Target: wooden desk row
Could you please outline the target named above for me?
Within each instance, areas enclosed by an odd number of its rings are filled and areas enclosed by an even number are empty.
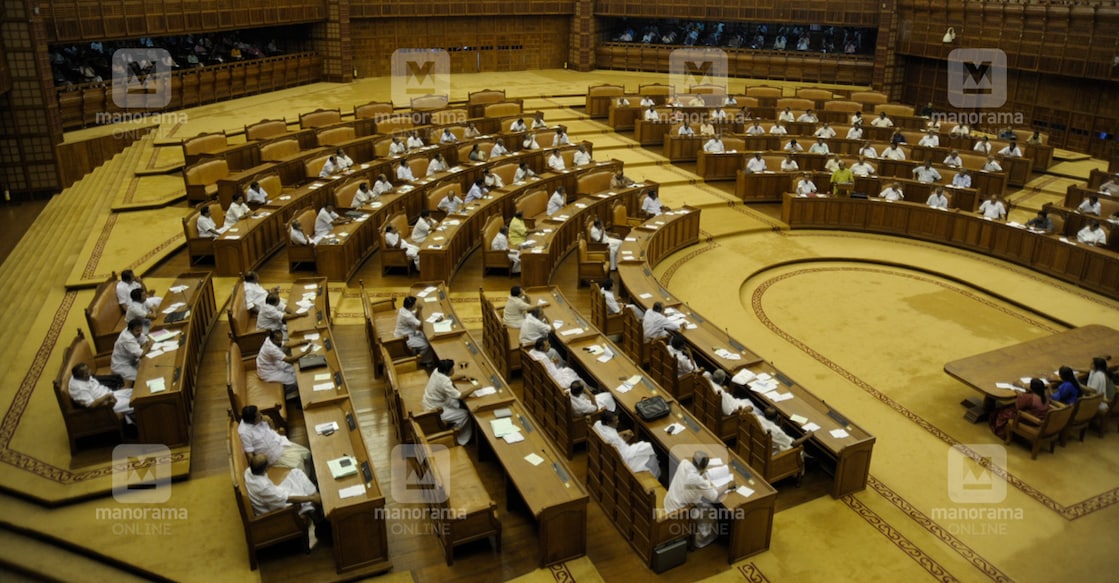
[[[780,381],[779,391],[793,394],[794,398],[773,403],[759,394],[761,401],[776,408],[787,426],[801,427],[790,422],[791,416],[798,415],[819,426],[809,443],[834,465],[833,497],[839,497],[865,488],[875,438],[780,371],[775,369],[709,319],[697,313],[663,288],[652,275],[651,267],[676,250],[695,242],[698,238],[699,212],[664,216],[663,226],[647,220],[646,226],[658,226],[653,230],[636,227],[623,243],[619,263],[619,276],[630,300],[647,310],[658,301],[683,313],[695,327],[682,329],[681,333],[697,360],[709,369],[722,368],[730,379],[741,369],[747,368],[756,373],[768,372]],[[834,438],[829,431],[843,428],[850,437]]]
[[[940,211],[921,204],[901,202],[895,203],[843,198],[801,198],[785,195],[781,218],[792,228],[846,229],[910,237],[951,245],[1015,263],[1095,291],[1113,299],[1119,299],[1119,255],[1110,250],[1061,241],[1057,236],[1043,234],[956,210]]]
[[[180,275],[169,289],[185,288],[182,292],[165,294],[164,309],[177,302],[186,304],[176,312],[190,311],[185,319],[170,324],[166,322],[167,315],[161,314],[152,324],[152,331],[166,330],[180,333],[172,341],[178,341],[178,348],[152,357],[150,352],[141,358],[131,400],[140,443],[163,444],[169,447],[190,445],[191,423],[197,374],[209,332],[217,315],[212,278],[208,272],[188,272]],[[163,389],[153,391],[149,383],[162,379]]]
[[[750,173],[739,170],[736,173],[735,195],[747,202],[780,202],[786,192],[795,192],[798,182],[805,171]],[[876,196],[893,181],[899,182],[907,199],[913,202],[925,201],[938,184],[921,183],[910,178],[884,177],[873,175],[866,177],[856,177],[852,191],[864,193],[871,197]],[[939,185],[945,187],[945,194],[949,199],[949,207],[973,211],[977,209],[980,203],[980,193],[972,188],[955,188],[948,185]],[[809,171],[810,178],[816,186],[819,192],[828,192],[832,190],[830,173],[818,171]]]

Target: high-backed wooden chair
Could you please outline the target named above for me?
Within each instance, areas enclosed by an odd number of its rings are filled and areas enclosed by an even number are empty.
[[[739,431],[736,447],[737,453],[743,457],[750,466],[761,471],[765,480],[770,483],[789,477],[800,478],[804,472],[803,444],[778,453],[773,453],[773,434],[763,428],[760,422],[753,413],[741,412],[739,416]]]
[[[508,256],[508,251],[500,250],[492,250],[492,243],[494,239],[504,225],[504,218],[500,215],[494,215],[487,220],[483,228],[482,235],[482,243],[483,275],[492,270],[502,270],[511,275],[512,275],[512,266],[511,261]]]
[[[238,345],[243,356],[255,356],[269,331],[258,328],[255,317],[247,306],[244,291],[244,279],[240,277],[234,287],[227,310],[227,318],[230,328],[230,335],[233,341]]]
[[[297,265],[308,263],[316,264],[315,245],[294,245],[290,239],[290,233],[293,221],[300,220],[301,229],[309,241],[312,236],[317,213],[309,207],[295,214],[287,223],[284,231],[289,265],[289,273],[294,271]]]
[[[622,349],[629,357],[643,367],[647,367],[649,360],[649,343],[645,342],[643,325],[642,321],[633,310],[623,310],[622,317],[623,324],[622,341]]]
[[[390,269],[404,269],[406,274],[411,274],[414,268],[414,263],[406,254],[405,250],[399,247],[390,247],[385,239],[385,226],[391,224],[401,237],[408,237],[411,231],[406,216],[403,212],[397,212],[387,219],[380,227],[382,271],[386,275]]]
[[[389,362],[394,360],[411,356],[411,351],[407,348],[404,337],[397,337],[393,334],[398,311],[394,297],[372,299],[368,294],[363,282],[359,280],[364,314],[366,321],[367,340],[373,355],[375,377],[379,377],[383,371],[386,361],[382,359],[382,351],[376,350],[378,346],[384,347],[389,356]]]
[[[116,340],[125,325],[124,315],[116,294],[116,287],[119,279],[117,273],[113,271],[107,280],[98,285],[93,298],[84,311],[88,327],[92,336],[93,348],[98,355],[107,355],[112,352]]]
[[[1099,414],[1092,422],[1096,430],[1098,435],[1102,438],[1111,424],[1115,424],[1119,425],[1119,391],[1113,397],[1109,403],[1109,407],[1107,411]]]
[[[287,413],[283,384],[276,382],[264,382],[256,373],[256,358],[244,359],[237,343],[231,341],[227,350],[226,360],[227,364],[227,393],[233,414],[238,417],[245,406],[256,405],[261,414],[271,418],[276,428],[287,427]]]
[[[550,193],[543,190],[535,190],[525,194],[517,199],[514,204],[515,210],[522,212],[527,228],[534,229],[537,221],[544,218]]]
[[[591,292],[591,315],[594,326],[608,336],[615,336],[622,333],[622,313],[611,314],[607,307],[605,298],[597,281],[590,284]]]
[[[1005,443],[1009,444],[1015,435],[1023,437],[1031,446],[1031,459],[1035,459],[1042,445],[1048,444],[1052,454],[1056,443],[1072,418],[1075,408],[1052,401],[1048,412],[1042,420],[1025,412],[1019,411],[1015,418],[1011,419],[1007,427],[1007,435]]]
[[[200,210],[202,206],[209,206],[212,220],[219,226],[224,223],[224,212],[220,204],[214,203],[202,203],[189,215],[182,219],[184,233],[187,243],[188,254],[192,265],[203,259],[212,260],[214,255],[213,239],[200,237],[197,228],[197,221],[201,214]]]
[[[237,430],[237,421],[232,419],[228,429],[230,467],[233,490],[242,522],[248,550],[250,569],[256,570],[258,561],[257,552],[261,549],[292,540],[301,539],[305,549],[308,545],[308,529],[300,515],[301,504],[290,504],[282,508],[260,515],[255,514],[247,493],[244,476],[248,463]],[[268,477],[276,484],[280,484],[291,469],[274,466],[268,469]]]
[[[1105,394],[1094,392],[1090,395],[1080,397],[1073,407],[1075,409],[1069,422],[1062,432],[1060,440],[1063,447],[1069,436],[1079,432],[1079,441],[1083,442],[1085,434],[1087,431],[1091,422],[1099,415],[1099,406],[1103,402]]]
[[[588,428],[583,415],[576,417],[570,397],[564,387],[559,386],[556,382],[546,371],[544,365],[532,358],[527,347],[520,347],[523,378],[524,404],[529,413],[535,418],[543,429],[565,453],[568,459],[572,459],[577,446],[586,443]]]
[[[716,393],[705,377],[694,386],[693,398],[690,408],[699,421],[726,443],[730,443],[737,439],[739,430],[739,415],[724,415],[722,405],[722,395]]]
[[[580,236],[578,246],[578,278],[580,287],[584,286],[590,281],[600,281],[606,278],[609,273],[609,265],[608,252],[598,251],[590,251],[585,237]]]
[[[620,202],[615,202],[611,208],[611,214],[613,219],[611,228],[621,236],[623,237],[629,233],[632,228],[641,224],[642,220],[638,218],[632,218],[628,216],[628,212],[624,203]]]
[[[650,344],[649,356],[650,372],[654,380],[664,388],[679,401],[683,403],[691,402],[696,386],[699,382],[707,383],[698,371],[693,371],[682,376],[678,374],[678,361],[669,351],[665,339],[657,339]]]
[[[521,370],[521,354],[519,342],[519,335],[504,325],[502,313],[498,309],[485,295],[484,290],[480,287],[479,294],[483,317],[483,346],[486,352],[497,366],[499,371],[505,379],[512,379],[512,374]]]
[[[123,421],[114,411],[112,405],[105,404],[100,406],[87,408],[75,404],[70,396],[69,389],[72,368],[81,363],[88,364],[95,375],[99,372],[98,365],[90,346],[80,328],[76,336],[64,353],[60,369],[52,384],[69,440],[71,453],[75,454],[79,450],[78,441],[84,438],[106,434],[115,434],[117,442],[123,441]]]

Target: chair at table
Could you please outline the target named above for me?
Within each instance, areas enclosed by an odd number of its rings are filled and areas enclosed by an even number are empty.
[[[1066,406],[1054,401],[1050,403],[1050,408],[1044,419],[1040,419],[1028,413],[1019,411],[1015,418],[1011,419],[1007,427],[1007,435],[1005,443],[1009,444],[1014,435],[1019,435],[1031,444],[1031,459],[1035,459],[1042,445],[1048,444],[1050,453],[1053,453],[1055,444],[1060,438],[1062,433],[1072,418],[1074,407]]]
[[[78,439],[104,434],[113,434],[116,442],[124,441],[123,420],[115,413],[112,405],[106,403],[96,407],[82,407],[74,403],[69,393],[69,384],[73,367],[81,363],[88,364],[94,374],[101,372],[109,372],[104,362],[100,371],[90,346],[80,329],[76,337],[64,353],[60,370],[53,383],[54,392],[60,408],[69,440],[71,453],[75,453],[79,450]]]
[[[765,480],[771,484],[787,477],[795,477],[799,481],[804,472],[804,464],[803,445],[798,445],[790,449],[777,453],[773,452],[773,437],[771,432],[763,428],[758,418],[751,412],[739,412],[739,432],[736,444],[736,450],[747,462],[752,467],[761,471]]]
[[[633,310],[623,310],[622,317],[622,350],[640,366],[647,367],[649,360],[649,343],[645,341],[643,323]]]
[[[622,333],[622,313],[611,314],[606,304],[606,300],[597,281],[590,284],[591,290],[591,309],[592,323],[607,336],[615,336]]]
[[[1099,407],[1105,397],[1103,393],[1094,392],[1090,395],[1080,397],[1073,407],[1074,411],[1068,424],[1061,433],[1060,441],[1062,446],[1066,445],[1067,438],[1076,432],[1079,432],[1079,441],[1083,442],[1085,434],[1090,424],[1099,414]]]
[[[1119,393],[1118,391],[1108,404],[1109,406],[1107,411],[1101,413],[1092,421],[1091,425],[1095,427],[1098,435],[1102,438],[1109,425],[1114,424],[1119,425]]]
[[[609,266],[608,253],[600,251],[596,252],[589,251],[587,242],[584,237],[580,237],[578,245],[578,278],[580,287],[591,281],[600,281],[606,278],[609,272]]]
[[[492,270],[503,270],[510,275],[512,275],[512,269],[511,262],[508,256],[509,251],[501,250],[491,250],[493,240],[504,225],[504,218],[500,215],[494,215],[487,220],[483,228],[482,246],[483,248],[483,275]]]
[[[415,268],[414,262],[406,256],[406,250],[398,247],[390,247],[385,239],[385,226],[392,225],[401,238],[409,237],[411,232],[406,215],[402,212],[397,212],[384,223],[380,227],[382,270],[382,274],[387,274],[390,269],[403,268],[409,276]]]

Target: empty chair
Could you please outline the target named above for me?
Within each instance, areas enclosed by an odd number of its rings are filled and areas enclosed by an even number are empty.
[[[1093,392],[1091,395],[1083,396],[1073,406],[1074,410],[1073,414],[1068,424],[1061,433],[1061,446],[1065,445],[1068,437],[1074,433],[1079,431],[1079,441],[1083,442],[1085,433],[1093,420],[1100,414],[1099,407],[1104,398],[1104,394]]]

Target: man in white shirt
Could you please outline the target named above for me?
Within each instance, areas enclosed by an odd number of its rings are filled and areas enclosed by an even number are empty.
[[[660,117],[653,106],[649,106],[645,111],[643,115],[643,120],[649,122],[660,122]]]
[[[337,148],[334,158],[337,165],[337,170],[340,172],[348,170],[353,166],[353,160],[346,154],[342,148]]]
[[[643,320],[643,328],[644,340],[648,342],[655,339],[668,337],[669,333],[680,330],[680,324],[676,321],[670,319],[664,315],[664,307],[662,302],[656,302],[650,310],[646,311]]]
[[[830,154],[830,150],[829,146],[825,142],[823,138],[818,138],[816,142],[809,149],[809,153],[826,155]]]
[[[727,119],[727,114],[722,108],[718,108],[711,112],[710,118],[717,123],[725,122]]]
[[[1007,146],[999,150],[997,154],[1001,156],[1014,158],[1022,156],[1022,152],[1015,141],[1011,141]]]
[[[981,140],[976,142],[973,148],[973,151],[979,152],[985,155],[989,155],[992,149],[992,145],[990,144],[989,137],[983,136]]]
[[[328,201],[320,210],[317,215],[313,235],[316,240],[321,240],[332,232],[333,226],[349,223],[351,219],[342,217],[335,212],[334,204]]]
[[[419,247],[410,243],[398,233],[393,226],[390,224],[385,226],[384,233],[385,244],[387,249],[403,249],[407,258],[411,260],[417,269],[419,269],[419,256],[418,258]]]
[[[619,303],[613,291],[614,283],[612,279],[605,279],[600,286],[600,291],[603,296],[608,314],[620,314],[624,307]],[[628,303],[623,306],[625,307],[634,310],[638,317],[643,319],[644,315],[644,311],[634,304]]]
[[[254,454],[244,472],[245,488],[255,515],[262,515],[272,511],[281,509],[291,504],[300,504],[300,514],[308,528],[308,548],[313,549],[317,544],[314,519],[316,505],[321,505],[321,498],[314,484],[302,469],[291,469],[280,484],[274,484],[268,474],[269,464],[266,455]]]
[[[1003,220],[1006,216],[1006,209],[1002,202],[998,200],[998,196],[992,194],[989,199],[983,202],[977,211],[986,218],[994,220]]]
[[[869,142],[865,142],[859,151],[859,155],[863,156],[870,159],[878,159],[878,154],[876,150]]]
[[[885,112],[881,112],[878,117],[871,121],[871,125],[875,127],[882,128],[889,128],[894,126],[892,121]]]
[[[471,439],[473,426],[469,412],[463,406],[461,401],[475,391],[479,387],[472,387],[460,390],[456,388],[455,382],[468,380],[464,375],[452,377],[455,365],[454,361],[449,359],[438,360],[435,368],[432,372],[423,394],[422,405],[425,411],[441,410],[440,419],[454,428],[456,441],[460,445],[466,445]]]
[[[547,336],[543,336],[535,340],[531,349],[528,354],[534,360],[542,364],[549,376],[564,390],[577,385],[581,386],[585,384],[576,372],[563,364],[555,350],[551,346]]]
[[[928,198],[926,203],[930,208],[944,209],[948,209],[948,200],[944,193],[943,187],[938,186]]]
[[[257,327],[262,330],[286,330],[286,321],[306,316],[306,312],[302,314],[293,314],[287,306],[281,301],[277,289],[266,293],[263,299],[255,304],[257,312]]]
[[[522,142],[522,150],[532,150],[541,149],[537,141],[533,132],[528,132],[525,136]]]
[[[273,428],[271,419],[263,415],[255,405],[248,405],[242,409],[237,430],[245,453],[262,455],[270,465],[301,470],[311,471],[310,462],[311,454],[308,448],[292,442]]]
[[[817,188],[808,173],[801,174],[801,176],[796,186],[796,193],[801,196],[807,196],[817,194]]]
[[[883,153],[883,158],[898,161],[905,160],[906,156],[904,152],[897,143],[892,143]]]
[[[665,210],[669,210],[661,204],[659,197],[656,191],[649,191],[643,200],[641,209],[647,218],[648,217],[658,216]]]
[[[260,306],[264,304],[270,292],[279,293],[279,286],[275,286],[271,291],[263,287],[260,283],[259,276],[256,271],[250,271],[244,274],[243,290],[246,306],[250,310],[256,310]]]
[[[615,103],[615,107],[630,107],[630,100],[624,96],[619,96]]]
[[[589,235],[592,242],[604,244],[608,245],[609,252],[610,270],[613,271],[617,269],[617,256],[622,244],[622,240],[609,236],[600,217],[595,217],[589,227]]]
[[[379,196],[374,191],[370,189],[367,182],[362,182],[355,193],[352,202],[353,208],[360,208],[365,206],[374,201]]]
[[[557,172],[564,171],[566,168],[564,160],[559,150],[552,150],[547,159],[546,163],[549,169]]]
[[[952,150],[948,156],[943,160],[943,164],[950,167],[955,168],[959,168],[963,166],[963,162],[957,150]]]
[[[789,107],[787,107],[778,115],[778,121],[785,122],[794,122],[796,119],[793,113]]]
[[[795,153],[799,152],[803,152],[803,147],[799,144],[795,138],[793,138],[784,146],[783,150],[787,152]]]
[[[476,179],[469,190],[463,202],[465,205],[469,205],[474,201],[483,199],[486,195],[488,191],[485,185],[485,180],[484,176]]]
[[[211,239],[215,239],[220,235],[222,231],[217,228],[216,224],[211,215],[210,204],[204,204],[199,211],[199,217],[196,222],[196,228],[200,238]]]
[[[519,183],[536,176],[536,173],[528,167],[527,162],[522,161],[514,173],[514,183]]]
[[[393,186],[385,174],[383,173],[378,175],[378,177],[373,186],[374,197],[382,195],[391,191]]]
[[[831,139],[836,136],[836,131],[832,128],[828,122],[824,122],[823,125],[814,132],[814,136],[818,138]]]
[[[225,218],[223,230],[228,230],[241,220],[246,217],[250,216],[252,212],[249,206],[245,203],[243,194],[238,192],[233,195],[232,201],[229,207],[225,212]]]
[[[819,122],[819,120],[815,113],[813,109],[808,109],[807,111],[799,116],[796,121],[803,123],[812,123],[814,124]]]
[[[532,122],[532,129],[534,130],[547,129],[547,124],[544,119],[543,112],[538,111],[535,115]]]
[[[970,135],[970,128],[965,124],[957,124],[950,130],[950,135],[954,137],[965,137]]]
[[[904,195],[898,182],[893,182],[879,194],[879,197],[889,202],[899,201],[904,199]]]
[[[782,122],[778,121],[772,126],[769,131],[770,135],[787,135],[787,131]]]
[[[537,306],[532,308],[525,314],[520,327],[519,342],[522,345],[534,345],[538,339],[547,338],[550,333],[552,328],[541,307]]]
[[[846,139],[853,140],[861,140],[863,136],[863,130],[861,126],[857,125],[852,125],[849,129],[846,134]]]
[[[458,191],[451,190],[441,199],[437,206],[438,209],[441,210],[448,215],[459,212],[464,205],[464,201],[459,196]]]
[[[939,147],[939,135],[932,130],[928,130],[930,131],[920,139],[918,143],[919,146],[928,147],[932,148]]]
[[[486,168],[483,173],[484,187],[488,190],[500,188],[504,187],[504,182],[500,176],[492,172],[490,168]]]
[[[426,171],[426,177],[430,177],[440,172],[447,171],[448,165],[443,157],[441,153],[436,153],[434,157],[430,159]]]
[[[607,392],[593,393],[587,390],[581,380],[577,380],[569,384],[568,394],[572,407],[572,413],[576,419],[605,412],[612,412],[616,410],[616,403],[612,394]]]
[[[138,318],[130,320],[115,341],[111,359],[111,369],[113,373],[121,376],[127,381],[129,387],[136,379],[138,366],[150,343],[150,339],[144,339],[144,321]]]
[[[839,158],[837,154],[830,154],[827,159],[824,167],[827,172],[833,173],[842,167],[842,162]]]
[[[985,164],[984,165],[983,170],[987,172],[1002,172],[1003,169],[996,159],[992,156],[989,156]]]
[[[716,519],[711,506],[719,501],[736,486],[733,480],[723,488],[717,488],[705,475],[709,462],[708,454],[696,450],[691,460],[685,459],[680,461],[664,498],[663,508],[666,513],[672,513],[691,506],[690,512],[696,531],[693,536],[692,547],[697,548],[704,548],[717,538]]]
[[[767,169],[767,165],[765,160],[762,156],[762,152],[756,152],[753,158],[747,161],[746,167],[747,173],[764,173]]]
[[[799,170],[799,165],[794,158],[792,154],[787,154],[786,158],[781,162],[780,170],[786,172],[791,172]]]
[[[655,101],[649,96],[643,96],[640,102],[640,106],[645,107],[651,107],[655,105]]]
[[[1088,198],[1083,200],[1078,206],[1076,210],[1081,213],[1091,215],[1100,216],[1102,211],[1102,207],[1098,196],[1093,195]]]
[[[520,286],[512,286],[510,293],[503,310],[503,322],[505,326],[511,329],[520,329],[525,321],[525,316],[532,307],[527,296]]]
[[[667,352],[675,359],[677,376],[682,377],[692,372],[699,370],[690,349],[685,344],[684,337],[679,334],[672,334],[667,347]]]
[[[408,348],[416,355],[421,355],[420,361],[426,364],[431,361],[433,355],[430,345],[424,333],[422,317],[423,307],[417,304],[417,297],[408,295],[402,302],[402,306],[398,311],[394,332],[394,337],[404,337]]]
[[[654,449],[647,441],[635,441],[632,431],[626,430],[618,431],[618,416],[613,412],[605,410],[593,426],[594,431],[608,444],[614,447],[619,453],[629,469],[635,473],[648,471],[658,480],[660,475],[660,465]]]
[[[510,264],[511,274],[517,274],[521,272],[520,249],[510,249],[508,239],[508,227],[502,226],[491,242],[491,250],[496,251],[506,251]]]
[[[703,147],[704,151],[710,153],[722,153],[726,150],[720,136],[714,136],[706,142]]]
[[[861,127],[864,121],[863,116],[861,111],[857,111],[850,117],[850,125],[857,127]]]
[[[578,144],[577,150],[573,156],[573,162],[576,167],[590,164],[592,160],[591,154],[586,149],[586,147],[582,144]]]
[[[246,202],[255,205],[265,205],[268,201],[268,194],[260,185],[257,181],[253,181],[246,191]]]
[[[406,151],[406,147],[401,141],[399,137],[393,136],[389,146],[388,152],[389,156],[398,156],[404,154]]]
[[[695,132],[690,125],[686,123],[682,123],[679,128],[677,134],[680,136],[694,136]]]
[[[440,138],[440,143],[444,144],[455,143],[459,140],[457,138],[453,133],[450,128],[445,128]]]
[[[958,188],[971,188],[972,181],[968,169],[964,168],[961,168],[954,177],[951,185]]]
[[[1077,235],[1078,242],[1085,244],[1104,247],[1107,243],[1107,236],[1105,231],[1101,227],[1098,221],[1092,221],[1090,224],[1080,230]]]
[[[527,127],[523,119],[524,118],[518,118],[515,122],[510,125],[510,132],[521,132],[526,131]]]
[[[912,173],[914,177],[918,182],[927,184],[939,181],[943,178],[942,177],[937,170],[931,166],[932,162],[931,160],[927,160],[924,164],[913,169]]]
[[[561,128],[557,128],[553,136],[552,147],[557,147],[565,145],[570,145],[570,141],[568,136],[565,131]]]
[[[747,128],[746,133],[751,136],[758,136],[766,134],[764,127],[759,123],[761,121],[755,120],[750,127]]]
[[[399,181],[410,182],[414,181],[415,178],[407,159],[401,159],[396,171],[396,176]]]
[[[430,211],[423,209],[417,221],[413,227],[410,237],[413,243],[418,245],[423,243],[430,234],[434,226],[435,222],[430,216]]]
[[[505,147],[501,139],[497,139],[491,149],[490,155],[490,159],[502,156],[508,154],[508,151]]]
[[[857,177],[868,177],[874,175],[876,171],[875,167],[866,161],[865,156],[859,156],[858,160],[851,168],[853,175]]]
[[[419,135],[417,131],[412,131],[409,136],[406,144],[409,149],[423,148],[425,145],[423,139]]]
[[[72,368],[68,391],[71,399],[78,407],[87,408],[93,408],[105,405],[111,406],[118,417],[122,417],[133,412],[130,402],[132,394],[132,389],[123,388],[113,391],[99,382],[93,375],[88,364],[81,363]]]
[[[304,340],[292,344],[289,348],[284,345],[285,333],[283,327],[285,322],[292,317],[281,310],[270,300],[260,308],[262,315],[266,310],[280,314],[278,318],[268,318],[272,320],[278,319],[282,322],[278,326],[273,323],[269,323],[268,336],[261,345],[256,357],[256,369],[257,375],[262,381],[280,383],[284,386],[286,399],[295,399],[299,397],[298,386],[293,363],[297,362],[302,355],[292,355],[291,348],[309,345],[308,341]],[[274,294],[270,294],[269,298],[273,298]]]
[[[565,191],[563,186],[557,186],[556,190],[551,195],[547,203],[545,214],[548,216],[552,216],[559,212],[567,203]]]
[[[292,221],[289,233],[290,244],[302,246],[312,245],[313,241],[307,237],[301,226],[301,222],[297,219]]]
[[[319,174],[319,178],[329,178],[341,170],[338,163],[336,156],[332,155],[327,158],[322,167]]]

